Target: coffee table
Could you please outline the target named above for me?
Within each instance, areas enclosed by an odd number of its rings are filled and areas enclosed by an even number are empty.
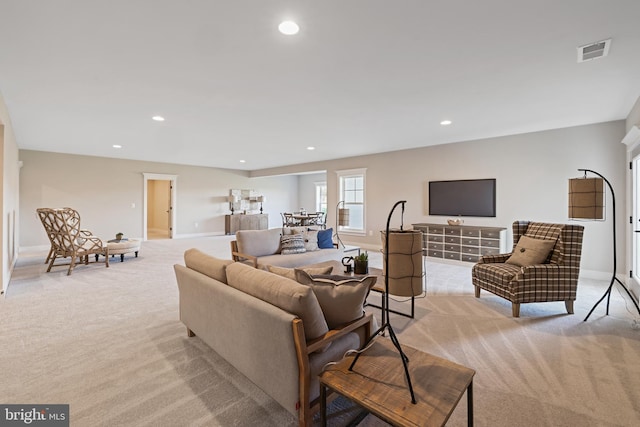
[[[403,350],[409,360],[408,365],[416,399],[416,404],[412,404],[400,355],[389,339],[378,337],[372,346],[363,353],[351,371],[348,370],[355,355],[348,356],[336,364],[328,367],[319,377],[320,382],[321,416],[322,425],[326,427],[326,405],[327,389],[344,396],[386,422],[396,426],[444,426],[464,393],[467,392],[467,408],[468,426],[473,426],[473,392],[472,387],[475,371],[471,369],[442,358],[402,345]]]

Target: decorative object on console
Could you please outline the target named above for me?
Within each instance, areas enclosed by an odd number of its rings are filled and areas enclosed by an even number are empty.
[[[339,208],[340,204],[345,204],[344,200],[338,202],[336,206],[336,231],[335,235],[337,240],[342,246],[344,249],[345,245],[341,240],[339,236],[338,231],[341,226],[349,226],[349,208]]]
[[[403,364],[408,387],[410,392],[412,405],[417,403],[411,381],[411,379],[407,365],[408,359],[401,347],[397,337],[391,325],[389,317],[389,281],[390,271],[389,256],[390,252],[389,248],[390,222],[394,211],[398,205],[402,206],[400,233],[403,229],[403,224],[404,206],[406,201],[402,200],[397,202],[390,211],[386,225],[385,237],[384,260],[386,267],[384,274],[385,282],[385,292],[383,296],[385,299],[383,318],[383,325],[377,331],[372,334],[363,347],[365,350],[371,341],[386,330],[388,330],[390,339],[396,348],[399,354]],[[351,371],[362,353],[357,353],[348,370]]]
[[[122,240],[124,236],[124,233],[120,232],[116,234],[116,240]]]
[[[257,200],[260,204],[260,212],[262,215],[263,211],[263,204],[266,200],[266,196],[262,195],[261,195],[257,197]]]
[[[461,225],[465,222],[460,218],[456,218],[458,219],[448,219],[447,221],[448,225],[453,226]]]
[[[617,251],[616,250],[616,230],[615,197],[613,188],[609,181],[601,174],[589,169],[577,169],[585,173],[582,178],[569,179],[569,217],[572,219],[584,219],[601,220],[605,218],[604,211],[604,188],[603,181],[606,183],[611,193],[612,201],[613,255],[613,271],[609,286],[601,298],[595,304],[584,319],[586,321],[598,305],[607,297],[606,315],[609,315],[609,306],[612,287],[616,281],[626,292],[640,315],[640,308],[628,289],[616,276]],[[600,178],[587,178],[587,172],[597,175]]]
[[[229,195],[228,197],[228,201],[230,205],[231,215],[235,214],[234,213],[234,204],[240,202],[240,197],[236,195]]]

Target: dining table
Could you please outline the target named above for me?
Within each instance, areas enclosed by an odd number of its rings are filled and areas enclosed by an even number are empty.
[[[319,215],[317,213],[299,214],[294,213],[292,216],[296,222],[298,222],[300,226],[306,226],[314,224],[317,219]]]

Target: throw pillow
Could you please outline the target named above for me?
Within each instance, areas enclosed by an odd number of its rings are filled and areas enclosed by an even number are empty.
[[[286,277],[292,280],[296,280],[295,268],[290,268],[268,265],[267,268],[268,271],[275,274]],[[327,275],[332,273],[333,267],[331,266],[324,267],[305,267],[299,268],[305,271],[311,275]]]
[[[303,253],[306,252],[303,235],[299,234],[294,234],[292,235],[286,235],[281,237],[281,253],[282,255]]]
[[[556,242],[555,240],[549,240],[537,239],[526,236],[521,236],[512,254],[505,262],[510,264],[517,265],[522,267],[544,263]]]
[[[318,231],[316,230],[309,229],[304,232],[303,236],[304,240],[304,244],[306,251],[314,251],[319,250],[318,243]],[[324,273],[327,274],[329,273]]]
[[[368,276],[357,278],[346,276],[312,276],[302,269],[296,269],[295,272],[297,281],[302,284],[310,287],[315,294],[322,309],[326,322],[330,329],[335,328],[359,318],[363,315],[365,301],[371,288],[376,284],[377,276]]]
[[[332,232],[333,232],[332,228],[328,228],[330,229],[323,230],[319,230],[318,233],[318,245],[319,249],[330,249],[334,248],[333,243],[332,236]]]

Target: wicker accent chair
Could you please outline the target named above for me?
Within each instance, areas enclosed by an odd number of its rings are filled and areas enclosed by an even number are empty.
[[[45,262],[50,261],[46,272],[50,271],[58,257],[70,257],[70,264],[59,264],[55,266],[70,265],[66,275],[71,274],[78,261],[85,264],[89,264],[89,255],[95,255],[97,263],[100,255],[104,255],[104,264],[109,268],[108,253],[108,248],[105,242],[93,235],[90,231],[80,229],[80,217],[78,212],[71,208],[60,208],[56,209],[46,208],[38,208],[37,212],[51,244],[51,248]]]
[[[555,244],[545,262],[541,264],[521,266],[506,263],[513,252],[506,254],[484,255],[472,269],[472,282],[475,287],[475,296],[479,299],[481,288],[512,302],[512,317],[519,317],[521,303],[564,301],[567,312],[573,315],[573,304],[576,298],[584,227],[580,225],[559,224],[522,221],[517,221],[512,224],[514,250],[522,235],[536,239],[555,240]]]

